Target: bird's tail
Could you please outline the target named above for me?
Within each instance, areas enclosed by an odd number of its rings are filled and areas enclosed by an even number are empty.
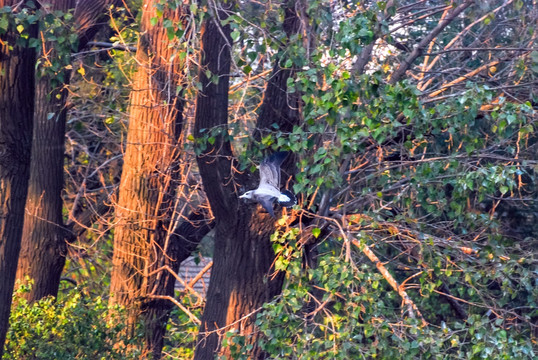
[[[286,207],[290,207],[294,206],[297,202],[295,195],[290,191],[288,190],[284,190],[279,197],[278,201],[281,206]]]

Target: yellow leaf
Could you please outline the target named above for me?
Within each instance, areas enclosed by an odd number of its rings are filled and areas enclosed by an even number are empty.
[[[83,66],[81,65],[77,71],[77,72],[83,76],[85,76],[85,70]]]

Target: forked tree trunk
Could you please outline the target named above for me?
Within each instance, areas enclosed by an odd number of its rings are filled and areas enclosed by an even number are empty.
[[[113,266],[111,285],[111,303],[127,306],[129,316],[129,332],[134,332],[137,321],[143,322],[145,338],[145,356],[152,354],[153,358],[160,358],[165,328],[171,302],[154,297],[173,295],[174,277],[164,267],[177,265],[177,247],[171,234],[174,226],[175,196],[179,176],[178,157],[180,149],[177,145],[182,126],[183,99],[177,95],[178,86],[182,86],[182,58],[178,53],[179,46],[172,46],[163,25],[163,19],[171,20],[175,24],[183,22],[184,18],[181,6],[174,10],[167,8],[156,26],[151,26],[151,19],[158,17],[155,6],[160,2],[156,0],[145,0],[143,6],[141,33],[136,56],[139,67],[135,76],[130,102],[130,118],[116,213],[117,224],[115,228]]]
[[[214,17],[205,21],[202,34],[202,53],[200,77],[203,90],[197,98],[195,130],[198,138],[207,133],[201,129],[222,128],[224,132],[197,158],[205,191],[209,200],[216,222],[215,245],[212,272],[195,355],[198,360],[212,359],[218,354],[229,355],[229,349],[220,349],[220,342],[227,332],[232,331],[245,338],[245,342],[253,346],[248,358],[259,359],[265,357],[257,343],[260,337],[255,325],[256,316],[262,305],[281,292],[284,274],[275,274],[272,266],[275,256],[269,236],[275,231],[275,221],[269,214],[259,211],[259,207],[239,204],[236,191],[236,181],[253,186],[258,180],[232,173],[233,157],[230,144],[226,137],[230,62],[230,27],[219,24]],[[274,123],[288,129],[299,122],[296,99],[289,99],[286,90],[286,81],[294,72],[276,66],[266,89],[258,124],[262,131]],[[286,11],[285,25],[297,30],[297,19],[293,11]],[[205,75],[206,68],[220,77],[218,83],[212,83]],[[218,14],[219,20],[226,20],[227,12],[225,7]],[[289,171],[294,165],[287,165]],[[228,3],[222,7],[232,6]]]
[[[48,295],[57,296],[61,274],[65,265],[66,247],[66,231],[64,227],[62,210],[63,206],[62,195],[64,184],[64,160],[66,113],[65,105],[70,74],[70,70],[64,70],[62,78],[49,75],[38,76],[36,84],[33,141],[29,184],[21,248],[16,279],[23,281],[27,275],[33,282],[31,290],[23,295],[29,301],[34,301]],[[119,1],[113,0],[85,0],[76,2],[75,0],[50,0],[51,10],[66,13],[75,8],[75,29],[80,37],[79,46],[83,47],[103,22],[96,24],[105,14],[106,7]],[[43,51],[51,63],[59,61],[54,42],[45,42]]]
[[[17,260],[19,255],[29,175],[33,120],[34,104],[34,70],[36,58],[35,49],[21,46],[15,43],[20,36],[17,30],[12,26],[5,33],[0,35],[0,358],[2,358],[4,343],[9,323],[10,308],[17,264]],[[18,5],[19,9],[27,6],[27,2],[0,0],[0,7]],[[37,34],[37,27],[33,24],[27,31],[30,38],[34,38]]]

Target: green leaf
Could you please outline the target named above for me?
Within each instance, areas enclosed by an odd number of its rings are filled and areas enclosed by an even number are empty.
[[[239,38],[240,34],[240,33],[237,29],[235,30],[231,33],[231,39],[232,37],[233,41],[235,41]]]
[[[3,15],[0,19],[0,30],[7,31],[8,27],[9,27],[9,23],[8,19],[4,16]]]
[[[508,123],[508,124],[512,124],[516,119],[516,116],[513,114],[509,114],[509,116],[508,114],[506,118]]]
[[[198,14],[197,13],[198,7],[196,2],[192,2],[190,6],[190,12],[194,15]]]
[[[293,63],[291,59],[288,58],[285,63],[284,66],[285,68],[289,68],[291,67]]]
[[[319,228],[313,228],[312,231],[313,236],[317,239],[319,237],[321,233],[321,229]]]

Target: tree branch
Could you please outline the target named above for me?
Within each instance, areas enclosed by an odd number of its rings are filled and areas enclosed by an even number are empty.
[[[127,46],[122,44],[105,42],[93,41],[91,41],[86,44],[90,46],[108,49],[113,49],[125,51],[136,52],[138,47],[134,46]]]
[[[485,47],[481,48],[477,47],[471,48],[457,48],[447,49],[440,51],[423,54],[426,55],[437,55],[452,52],[456,52],[461,51],[459,52],[472,51],[518,51],[525,52],[538,51],[538,48],[520,47]]]
[[[374,36],[371,43],[364,47],[361,52],[356,61],[353,65],[353,71],[357,74],[363,74],[364,70],[370,59],[370,57],[376,42],[376,40],[382,36],[381,31],[381,23],[387,20],[391,17],[390,12],[387,10],[395,5],[393,0],[389,0],[385,7],[385,11],[383,15],[379,15],[374,29]]]
[[[400,80],[404,75],[414,61],[420,56],[421,56],[424,50],[429,43],[447,26],[460,14],[474,2],[471,0],[467,0],[461,4],[457,7],[428,34],[425,38],[420,41],[411,53],[400,65],[390,78],[389,83],[394,84]]]
[[[233,174],[233,155],[230,142],[228,138],[228,106],[229,78],[231,63],[231,51],[229,45],[232,41],[231,36],[231,29],[229,25],[223,25],[215,17],[204,21],[202,28],[201,51],[199,78],[201,85],[201,90],[197,96],[194,129],[195,136],[202,140],[206,135],[214,138],[213,142],[205,141],[205,149],[196,157],[205,192],[214,214],[217,219],[222,219],[226,222],[231,221],[237,214],[236,208],[238,203],[232,178]],[[227,9],[213,9],[219,14],[219,18],[223,20],[228,17]],[[212,81],[207,75],[211,76],[211,74],[218,75],[218,81]],[[233,3],[229,2],[226,6],[231,8]]]
[[[482,71],[482,70],[495,66],[499,64],[499,61],[494,61],[487,64],[485,64],[470,72],[448,83],[443,85],[440,89],[435,91],[430,94],[429,95],[430,99],[437,96],[448,89],[449,88],[461,82],[466,80]]]
[[[379,271],[382,275],[396,292],[402,297],[404,303],[408,308],[409,313],[412,318],[416,318],[415,313],[420,318],[423,326],[427,326],[428,324],[424,319],[421,313],[414,303],[408,295],[402,286],[398,285],[398,284],[394,278],[384,266],[379,259],[366,244],[360,244],[358,240],[354,239],[350,241],[363,252],[375,265]]]
[[[172,296],[164,295],[149,295],[148,297],[151,299],[167,300],[171,302],[179,308],[194,322],[198,325],[200,325],[201,321],[189,310],[173,297]]]

